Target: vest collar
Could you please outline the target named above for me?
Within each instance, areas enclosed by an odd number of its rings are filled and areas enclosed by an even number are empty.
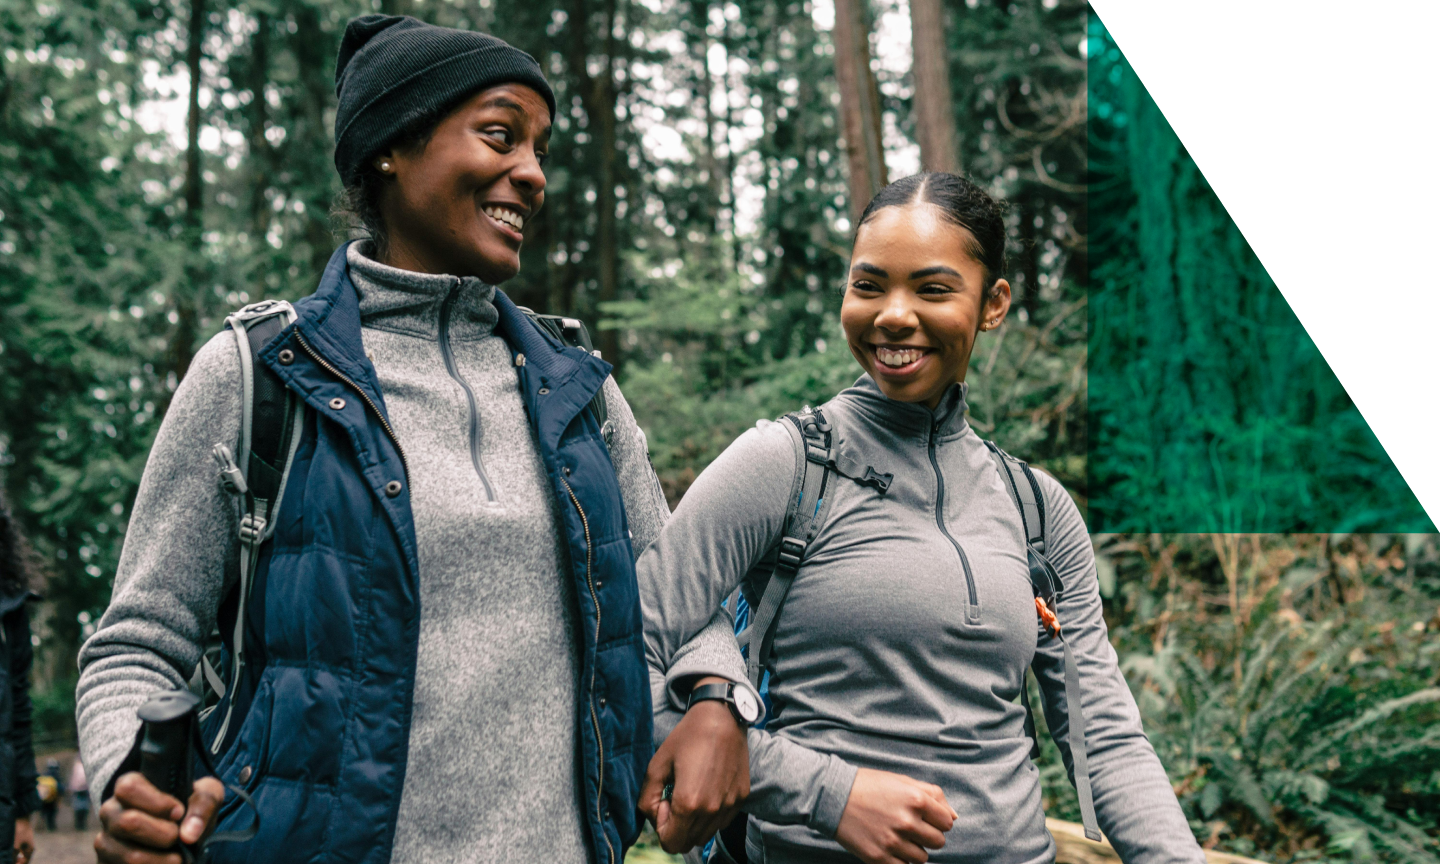
[[[361,332],[361,319],[358,294],[348,274],[347,253],[350,243],[345,243],[333,253],[323,272],[316,291],[294,304],[298,319],[292,326],[320,356],[350,380],[383,409],[383,400],[373,366],[365,354]]]
[[[519,370],[522,388],[526,393],[527,403],[532,405],[532,422],[537,430],[542,448],[547,450],[556,447],[568,423],[583,410],[604,385],[612,369],[611,364],[580,349],[567,346],[545,333],[502,291],[497,290],[493,301],[499,315],[496,331],[508,344]]]
[[[492,300],[499,318],[494,331],[506,341],[517,364],[527,403],[538,408],[533,418],[543,447],[556,447],[566,426],[602,388],[612,369],[610,364],[577,348],[567,347],[543,332],[498,288]],[[348,271],[347,255],[350,242],[337,249],[327,264],[315,293],[295,303],[298,318],[293,326],[318,353],[384,409],[383,398],[374,369],[363,349],[359,297]],[[526,358],[520,367],[519,354]]]

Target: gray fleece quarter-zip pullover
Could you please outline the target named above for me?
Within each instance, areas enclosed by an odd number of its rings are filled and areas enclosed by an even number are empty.
[[[363,345],[376,370],[390,423],[407,454],[419,566],[421,620],[407,769],[392,854],[395,863],[531,861],[538,850],[551,861],[592,861],[579,811],[576,601],[545,473],[523,405],[510,352],[495,330],[494,288],[471,278],[413,273],[380,265],[354,243],[347,254],[351,278],[359,293]],[[233,335],[225,330],[204,345],[177,391],[149,458],[132,513],[109,608],[81,652],[77,718],[83,759],[101,790],[135,740],[137,707],[153,690],[182,686],[213,626],[218,605],[237,577],[239,505],[219,487],[211,450],[219,442],[237,450],[241,415],[240,365]],[[648,460],[644,436],[613,379],[604,392],[615,431],[609,445],[637,554],[656,537],[669,512]],[[723,650],[696,644],[690,673],[743,677],[743,669],[710,666],[705,658],[729,659]],[[721,627],[700,638],[730,644],[734,643]]]
[[[1061,646],[1037,624],[1020,518],[982,441],[966,423],[963,385],[954,386],[936,409],[887,399],[867,376],[823,406],[840,454],[894,478],[886,492],[839,477],[832,480],[828,518],[811,544],[780,612],[775,631],[770,725],[750,732],[750,860],[773,863],[854,861],[834,839],[859,767],[902,773],[940,786],[960,817],[931,861],[1039,864],[1054,858],[1019,698],[1027,665],[1038,673],[1049,727],[1070,764]],[[750,569],[772,567],[798,462],[792,439],[781,425],[763,421],[735,441],[695,482],[663,531],[637,564],[656,708],[668,712],[679,700],[673,684],[684,674],[670,665]],[[1090,771],[1100,826],[1128,864],[1204,861],[1150,743],[1107,637],[1090,540],[1080,514],[1058,481],[1037,471],[1046,509],[1048,553],[1066,586],[1059,617],[1078,662],[1089,741]]]

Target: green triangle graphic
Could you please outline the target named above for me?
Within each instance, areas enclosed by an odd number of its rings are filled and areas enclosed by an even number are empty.
[[[1092,12],[1088,46],[1089,236],[1088,493],[1091,531],[1339,532],[1344,531],[1434,532],[1433,524],[1103,25]]]

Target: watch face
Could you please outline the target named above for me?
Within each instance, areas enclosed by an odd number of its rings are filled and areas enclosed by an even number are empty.
[[[752,693],[747,689],[740,687],[734,687],[733,692],[734,704],[741,718],[747,723],[754,723],[760,718],[760,705]]]

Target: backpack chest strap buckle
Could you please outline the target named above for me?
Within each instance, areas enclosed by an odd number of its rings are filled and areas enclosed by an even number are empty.
[[[241,541],[252,546],[257,545],[264,536],[268,520],[253,513],[246,513],[241,520],[239,531]]]
[[[797,570],[803,559],[807,544],[802,540],[796,537],[784,537],[781,542],[778,555],[777,566],[782,566],[791,571]]]

